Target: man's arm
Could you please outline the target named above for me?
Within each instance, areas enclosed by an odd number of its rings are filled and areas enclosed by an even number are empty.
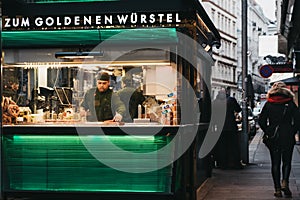
[[[124,104],[120,99],[119,95],[115,93],[113,93],[112,98],[113,107],[116,113],[113,119],[115,121],[120,121],[122,120],[124,115],[125,115],[126,109],[125,105]]]
[[[79,110],[80,114],[83,118],[84,115],[85,117],[87,113],[86,112],[90,109],[89,106],[89,101],[93,101],[89,98],[94,98],[94,96],[90,94],[96,92],[92,90],[88,90],[85,94],[84,97],[79,106],[80,106]]]

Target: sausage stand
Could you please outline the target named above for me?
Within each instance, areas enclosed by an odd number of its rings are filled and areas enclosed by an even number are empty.
[[[211,55],[211,47],[220,45],[220,35],[199,2],[195,0],[142,1],[138,0],[93,0],[89,1],[75,0],[3,0],[2,4],[1,61],[1,93],[2,98],[1,117],[1,194],[4,200],[13,197],[75,199],[179,199],[196,199],[198,188],[210,174],[209,159],[197,157],[207,130],[210,113],[206,106],[199,110],[198,97],[204,105],[209,105],[210,100],[208,90],[213,62]],[[138,118],[122,122],[91,122],[79,112],[80,104],[86,91],[95,86],[95,76],[100,71],[107,71],[111,76],[111,87],[116,93],[121,87],[121,80],[126,74],[130,74],[136,88],[140,90],[147,99],[142,105],[143,109]],[[188,45],[182,34],[198,44]],[[193,139],[188,143],[186,136]]]

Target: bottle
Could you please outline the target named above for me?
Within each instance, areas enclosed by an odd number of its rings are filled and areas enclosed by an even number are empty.
[[[53,120],[57,120],[57,113],[53,113],[52,118],[53,116]]]
[[[165,124],[168,125],[170,125],[170,113],[169,111],[166,115],[166,120]]]
[[[146,120],[147,116],[147,105],[143,106],[145,107],[145,115],[144,117]]]
[[[59,113],[58,115],[58,119],[61,120],[63,119],[63,113]]]
[[[167,124],[166,123],[166,114],[162,114],[161,116],[160,123],[163,125]]]
[[[142,117],[142,108],[140,104],[138,106],[138,118],[141,119]]]

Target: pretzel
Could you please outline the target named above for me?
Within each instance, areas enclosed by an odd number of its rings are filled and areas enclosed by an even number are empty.
[[[11,124],[14,120],[15,122],[16,117],[18,117],[20,110],[18,105],[9,97],[2,97],[2,102],[1,102],[3,113],[2,122],[5,124]]]

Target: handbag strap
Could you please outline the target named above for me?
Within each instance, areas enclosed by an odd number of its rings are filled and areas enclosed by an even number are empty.
[[[289,104],[288,103],[286,104],[285,105],[283,113],[282,118],[278,125],[278,126],[281,125],[282,122],[286,114],[287,109]]]
[[[275,128],[274,134],[268,138],[275,138],[279,128],[285,116],[288,106],[288,104],[285,104],[285,105],[282,117],[280,121],[279,122],[279,123]]]

